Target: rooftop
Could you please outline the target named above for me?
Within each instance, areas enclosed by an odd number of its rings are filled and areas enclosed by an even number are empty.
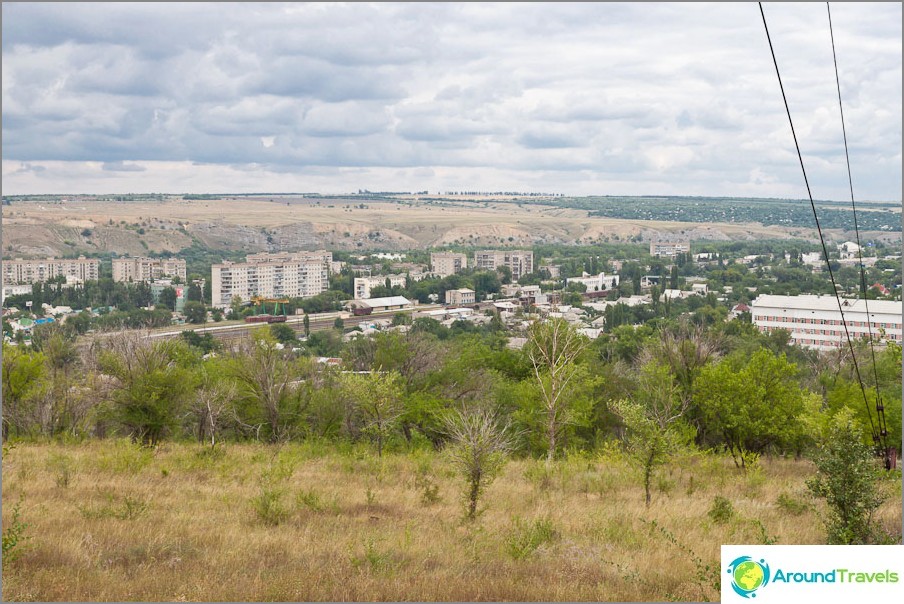
[[[818,311],[838,311],[838,303],[834,296],[824,295],[810,295],[790,296],[768,295],[764,294],[757,297],[750,305],[754,309],[765,307]],[[870,314],[889,314],[902,315],[902,301],[870,300],[868,303]],[[866,312],[867,303],[863,300],[841,298],[843,311],[860,312]]]

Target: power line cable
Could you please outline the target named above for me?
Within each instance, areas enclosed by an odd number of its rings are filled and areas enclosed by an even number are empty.
[[[879,435],[882,440],[882,445],[887,455],[887,425],[885,419],[884,406],[881,402],[880,389],[872,330],[872,323],[869,309],[861,243],[859,232],[852,181],[852,174],[850,164],[849,153],[840,87],[840,81],[830,8],[830,3],[826,2],[829,27],[832,47],[839,106],[848,178],[858,254],[861,290],[865,306],[874,381],[876,392],[876,406]]]
[[[870,424],[873,441],[878,442],[879,438],[873,421],[869,403],[867,399],[865,388],[860,372],[844,313],[833,272],[829,260],[827,249],[807,176],[800,148],[794,127],[787,99],[782,82],[778,65],[763,9],[762,2],[758,2],[762,18],[786,111],[807,191],[814,219],[819,236],[826,264],[841,317],[847,341],[851,354]]]

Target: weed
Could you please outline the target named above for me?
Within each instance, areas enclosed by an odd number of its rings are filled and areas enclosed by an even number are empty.
[[[512,528],[505,542],[506,550],[509,556],[516,560],[525,559],[535,552],[539,547],[556,539],[557,535],[553,522],[548,518],[536,518],[530,522],[525,522],[516,517]]]
[[[14,505],[11,521],[9,526],[2,534],[2,565],[5,566],[21,556],[23,543],[31,537],[25,536],[25,531],[28,525],[21,521],[20,514],[21,500]]]
[[[721,588],[721,572],[719,563],[706,563],[691,549],[677,540],[673,534],[653,520],[649,522],[651,528],[657,530],[668,542],[687,555],[695,567],[694,581],[701,593],[701,601],[714,601],[720,592]],[[647,522],[641,518],[641,522]]]
[[[442,500],[439,495],[439,486],[431,475],[428,467],[422,465],[418,469],[415,479],[414,487],[421,492],[421,501],[423,506],[429,506],[437,503]]]
[[[364,541],[364,553],[360,556],[350,556],[350,560],[353,566],[359,570],[382,571],[390,569],[392,565],[392,559],[389,553],[379,551],[373,538],[369,537]]]
[[[809,510],[809,505],[805,502],[798,499],[787,493],[781,493],[776,501],[777,506],[783,510],[793,515],[798,516]]]
[[[373,507],[376,501],[376,494],[369,485],[365,492],[366,500],[366,504],[368,508]]]
[[[54,474],[55,485],[60,488],[66,488],[70,485],[72,473],[72,464],[71,460],[68,456],[56,454],[49,457],[46,466],[49,471]]]
[[[250,501],[257,518],[264,524],[270,526],[276,526],[286,520],[288,513],[282,502],[283,490],[267,486],[261,486],[259,494]]]
[[[314,491],[300,491],[296,496],[296,502],[299,507],[305,507],[315,512],[320,512],[324,510],[324,506],[319,495]]]
[[[734,517],[735,512],[731,503],[728,499],[720,496],[716,496],[708,513],[709,518],[714,522],[720,524],[726,523]]]
[[[757,530],[758,528],[760,543],[764,545],[772,545],[778,543],[778,538],[768,534],[765,526],[760,520],[755,518],[750,521]]]

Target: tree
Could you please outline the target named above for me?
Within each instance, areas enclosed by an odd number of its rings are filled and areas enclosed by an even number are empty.
[[[194,374],[182,364],[188,356],[185,345],[175,340],[145,340],[134,334],[127,334],[111,338],[102,343],[103,348],[98,357],[98,366],[101,372],[110,377],[106,397],[109,417],[122,426],[133,439],[145,445],[155,445],[176,427],[187,397],[194,388]]]
[[[285,344],[297,344],[298,342],[295,331],[290,326],[283,323],[281,324],[271,324],[269,328],[271,335],[279,342]]]
[[[294,361],[291,352],[281,350],[276,346],[277,342],[266,328],[252,332],[251,340],[237,350],[231,360],[230,374],[237,383],[237,397],[242,427],[246,430],[253,430],[256,438],[264,428],[270,442],[284,442],[293,435],[307,403],[304,390],[299,388],[303,376],[311,372],[310,364],[305,360]]]
[[[2,434],[4,440],[7,438],[11,427],[18,433],[28,431],[30,422],[28,421],[29,413],[27,406],[33,393],[37,390],[45,375],[45,359],[42,353],[29,351],[25,346],[10,346],[3,342],[2,349],[2,399],[3,403]]]
[[[385,442],[397,425],[404,410],[401,403],[402,389],[400,375],[394,372],[374,372],[369,374],[344,374],[342,380],[342,389],[353,408],[360,416],[364,423],[363,432],[371,437],[376,442],[378,455],[381,457]]]
[[[344,329],[344,321],[341,317],[337,317],[334,322],[334,329],[340,330]]]
[[[627,430],[625,441],[630,454],[642,469],[646,506],[651,505],[651,485],[656,469],[666,461],[671,450],[680,443],[679,433],[676,427],[686,408],[682,402],[667,366],[656,362],[650,362],[641,368],[636,392],[633,400],[620,400],[613,404],[612,408],[622,419]]]
[[[197,427],[197,437],[199,443],[204,443],[209,439],[211,448],[215,447],[217,436],[221,429],[222,420],[232,409],[237,393],[235,382],[231,381],[225,373],[225,368],[220,364],[213,364],[203,367],[201,374],[201,383],[190,405],[190,409]]]
[[[577,360],[586,346],[586,340],[572,326],[562,319],[555,318],[547,322],[536,322],[531,326],[525,348],[532,365],[544,408],[546,428],[545,434],[548,447],[547,454],[547,464],[552,463],[557,447],[557,440],[566,424],[573,420],[571,383],[578,369]]]
[[[310,336],[310,321],[309,316],[306,312],[303,319],[304,334],[305,336],[306,337]]]
[[[718,364],[704,368],[697,379],[697,398],[702,414],[704,430],[721,436],[721,441],[729,451],[738,467],[746,468],[751,453],[758,454],[770,446],[781,447],[792,445],[797,441],[802,428],[801,417],[806,407],[804,394],[795,380],[797,372],[796,365],[787,361],[784,355],[776,356],[767,350],[760,349],[747,360],[736,355],[727,358]]]
[[[187,288],[186,295],[186,301],[203,302],[203,292],[200,287],[193,283]]]
[[[877,487],[880,470],[876,459],[868,445],[864,444],[860,436],[862,430],[849,412],[842,412],[835,417],[814,461],[817,467],[817,474],[807,481],[808,490],[816,496],[825,499],[829,507],[829,514],[825,521],[828,535],[828,543],[838,545],[865,544],[877,542],[878,533],[872,523],[873,514],[879,507],[884,499]]]
[[[190,301],[185,303],[184,310],[184,314],[188,322],[194,324],[202,324],[206,323],[207,315],[207,310],[203,303],[195,301]]]
[[[465,480],[466,484],[465,500],[467,517],[473,521],[477,516],[480,497],[505,464],[507,457],[513,446],[513,438],[508,425],[500,425],[494,415],[485,410],[466,412],[456,411],[445,420],[445,430],[450,442],[446,449],[453,466]]]
[[[171,311],[174,312],[177,298],[176,290],[172,287],[165,287],[160,293],[158,299],[158,303]]]

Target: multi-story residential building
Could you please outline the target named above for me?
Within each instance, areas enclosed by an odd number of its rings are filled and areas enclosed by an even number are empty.
[[[522,250],[491,250],[475,252],[475,268],[479,270],[489,270],[493,271],[503,266],[508,266],[512,273],[512,280],[516,281],[523,275],[533,272],[534,268],[533,261],[533,252]]]
[[[867,317],[867,302],[863,300],[842,299],[843,321],[836,298],[831,296],[806,295],[794,296],[760,295],[751,304],[751,314],[753,322],[762,333],[784,328],[791,333],[791,342],[804,347],[828,350],[846,345],[845,322],[852,338],[867,337],[871,329],[874,338],[902,342],[902,301],[868,300],[869,317]]]
[[[686,254],[690,253],[690,241],[669,241],[655,240],[650,242],[650,255],[658,257],[668,257],[673,258],[679,254]]]
[[[312,297],[328,290],[330,270],[332,263],[332,253],[325,251],[271,254],[265,253],[248,255],[244,263],[225,262],[213,265],[211,273],[212,305],[221,308],[227,308],[235,296],[246,302],[256,296],[271,298],[301,298]]]
[[[118,258],[112,260],[112,270],[113,280],[119,282],[131,282],[150,281],[164,278],[179,277],[183,282],[187,279],[186,270],[186,263],[185,259],[167,258],[154,258],[136,257],[134,258]]]
[[[52,257],[46,259],[30,260],[19,259],[2,261],[3,283],[8,285],[17,284],[32,284],[40,282],[44,282],[57,277],[64,276],[69,284],[99,279],[99,259],[88,259],[80,255],[78,259],[59,259]]]
[[[400,274],[392,274],[388,275],[378,275],[362,277],[355,277],[354,284],[355,299],[367,299],[371,298],[371,289],[380,286],[387,286],[387,279],[390,287],[404,287],[406,283],[406,275]]]
[[[446,290],[445,295],[445,304],[458,306],[476,303],[476,295],[475,291],[467,288],[460,288],[462,289]]]
[[[596,292],[608,290],[618,286],[619,282],[619,275],[610,275],[608,276],[601,272],[599,275],[589,275],[584,271],[581,277],[566,278],[566,284],[579,283],[585,285],[587,292]]]
[[[431,259],[430,261],[431,271],[437,275],[443,277],[458,273],[467,268],[467,259],[466,255],[462,253],[444,252],[438,252],[436,253],[431,253]]]

